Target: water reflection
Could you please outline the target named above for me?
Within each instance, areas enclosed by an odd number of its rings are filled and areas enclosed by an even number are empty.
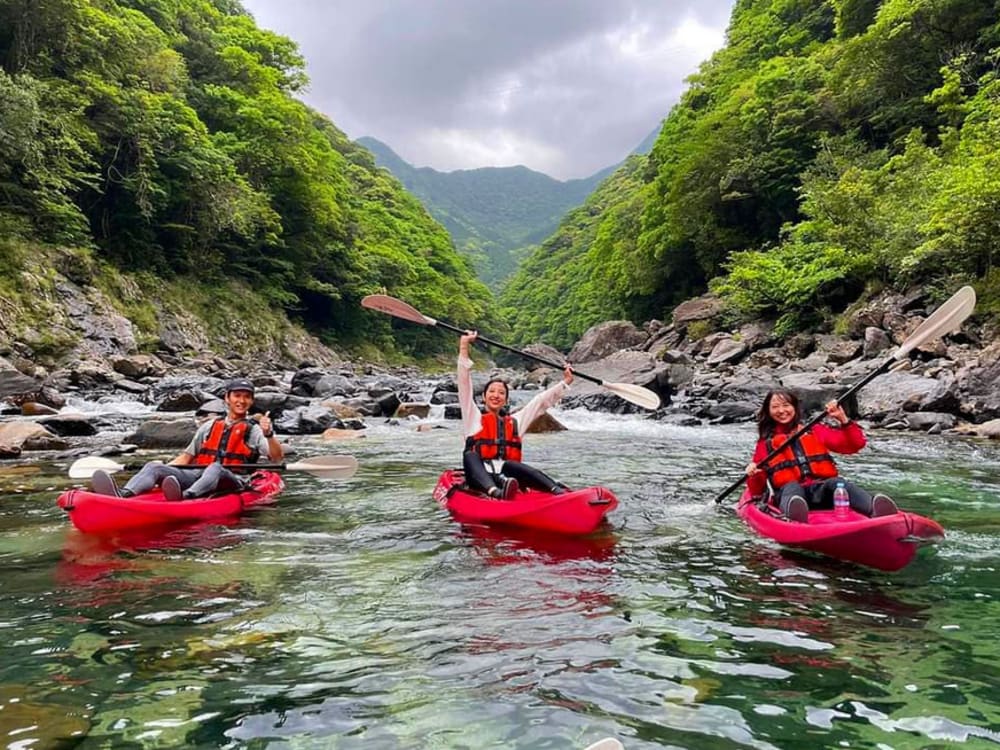
[[[556,564],[572,560],[608,561],[614,559],[618,537],[610,526],[605,526],[595,534],[584,536],[575,536],[549,533],[515,527],[498,527],[479,525],[462,525],[455,538],[459,542],[467,542],[489,565],[501,565],[531,562]]]

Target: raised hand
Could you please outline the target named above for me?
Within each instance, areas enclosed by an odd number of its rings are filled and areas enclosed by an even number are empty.
[[[850,419],[841,405],[836,401],[830,401],[825,408],[827,415],[834,419],[842,425],[846,425],[850,420]]]
[[[460,354],[464,356],[468,356],[469,346],[472,343],[478,338],[478,331],[472,330],[467,330],[464,334],[460,336]]]

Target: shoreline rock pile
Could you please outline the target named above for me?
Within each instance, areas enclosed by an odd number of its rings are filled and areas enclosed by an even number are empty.
[[[372,364],[351,364],[332,352],[294,367],[272,367],[208,353],[185,359],[172,350],[150,355],[89,345],[88,351],[101,350],[105,355],[72,362],[50,373],[23,357],[0,358],[0,458],[18,458],[24,451],[67,450],[82,439],[121,438],[126,445],[154,448],[182,448],[195,427],[189,413],[201,416],[225,411],[221,398],[224,380],[235,375],[250,376],[258,386],[255,408],[270,412],[278,434],[347,436],[366,427],[366,419],[425,418],[433,405],[443,406],[446,419],[459,417],[454,376],[430,376],[413,368],[386,369]],[[626,321],[607,321],[588,330],[567,356],[583,372],[609,382],[634,382],[660,394],[664,406],[648,418],[683,424],[712,424],[753,420],[765,393],[777,385],[797,391],[810,415],[872,371],[923,321],[930,310],[922,292],[906,295],[887,294],[844,316],[844,334],[797,334],[780,341],[768,325],[757,323],[721,331],[722,303],[708,295],[678,305],[669,323],[653,320],[640,327]],[[894,370],[875,379],[857,394],[856,414],[874,427],[1000,438],[1000,340],[967,325],[962,331],[918,348]],[[619,413],[639,413],[641,409],[580,378],[563,405]],[[89,402],[139,401],[152,412],[140,420],[69,413],[66,403],[75,398]],[[499,372],[517,388],[531,390],[546,386],[562,375],[554,369],[478,368],[475,375],[478,386]],[[565,355],[538,343],[525,349],[550,360],[561,361]]]

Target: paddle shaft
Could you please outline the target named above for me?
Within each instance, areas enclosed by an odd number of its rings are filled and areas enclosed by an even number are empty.
[[[772,459],[780,453],[789,445],[818,423],[826,416],[826,412],[822,411],[790,435],[787,441],[771,451],[756,464],[762,468]],[[838,405],[842,404],[859,390],[870,382],[876,377],[888,371],[896,361],[896,357],[890,357],[877,368],[852,386],[835,401]],[[746,475],[736,480],[715,498],[715,502],[719,503],[746,481]]]
[[[222,464],[223,467],[231,471],[255,471],[259,469],[270,470],[283,470],[288,468],[288,464],[284,463],[255,463],[253,464]],[[211,464],[165,464],[163,465],[182,470],[202,470],[207,468]],[[126,465],[123,469],[130,470],[135,470],[140,469],[146,464],[134,464],[132,465]],[[319,466],[315,468],[327,468]]]
[[[387,295],[375,294],[364,297],[361,302],[363,307],[385,313],[420,325],[441,327],[464,335],[466,330],[422,314],[407,303]],[[622,398],[646,409],[655,410],[660,407],[660,399],[658,395],[643,386],[625,383],[610,383],[583,373],[576,373],[580,378],[594,383],[608,390]],[[484,343],[542,363],[551,367],[560,369],[567,367],[565,363],[555,362],[519,349],[512,348],[499,342],[479,337]]]
[[[489,345],[524,357],[541,363],[560,370],[564,368],[566,364],[561,364],[534,354],[514,348],[497,341],[489,339],[481,335],[477,335],[477,340]],[[462,335],[467,334],[466,330],[436,319],[434,324]],[[574,369],[573,372],[574,376],[587,380],[601,386],[605,385],[604,381],[598,378],[579,372]]]

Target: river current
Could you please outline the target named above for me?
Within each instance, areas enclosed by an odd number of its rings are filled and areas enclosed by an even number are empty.
[[[0,638],[0,737],[7,748],[581,748],[605,736],[619,737],[627,748],[1000,748],[1000,444],[877,431],[861,455],[840,459],[842,474],[893,495],[902,507],[938,519],[948,537],[899,573],[887,574],[782,550],[718,508],[712,498],[740,474],[755,441],[752,425],[681,427],[630,417],[555,410],[566,432],[527,436],[525,459],[570,485],[605,484],[621,499],[608,528],[590,538],[575,539],[460,526],[430,499],[439,472],[458,463],[461,445],[456,423],[430,419],[430,426],[373,424],[364,438],[341,442],[296,437],[298,456],[352,453],[362,467],[352,480],[326,481],[292,472],[278,503],[233,520],[105,540],[73,531],[54,499],[67,486],[67,461],[0,467]]]

